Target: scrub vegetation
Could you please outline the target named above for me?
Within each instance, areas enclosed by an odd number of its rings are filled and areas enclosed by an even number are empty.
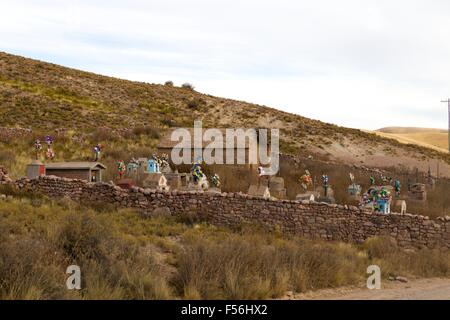
[[[299,292],[350,285],[365,286],[367,265],[376,264],[381,267],[383,279],[398,275],[410,277],[450,277],[450,252],[436,249],[404,250],[399,248],[387,238],[371,238],[361,245],[355,245],[333,242],[310,241],[277,233],[267,233],[250,226],[243,226],[234,230],[218,228],[201,221],[192,222],[184,217],[149,217],[146,213],[133,210],[82,206],[67,199],[55,201],[36,195],[32,197],[16,194],[13,200],[0,202],[0,299],[227,299],[266,299],[283,297],[287,291]],[[65,284],[68,276],[65,272],[67,267],[75,264],[81,267],[82,290],[67,290]]]

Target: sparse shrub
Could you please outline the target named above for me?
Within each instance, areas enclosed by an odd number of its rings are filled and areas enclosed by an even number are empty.
[[[55,299],[63,297],[67,291],[64,286],[65,280],[64,268],[61,264],[63,263],[63,258],[59,251],[49,242],[40,238],[32,238],[28,236],[23,236],[19,239],[4,239],[0,244],[0,299]]]
[[[207,217],[203,214],[200,212],[194,211],[192,211],[188,213],[184,213],[176,216],[176,221],[182,223],[189,224],[187,225],[192,225],[203,222],[207,221]]]
[[[75,262],[80,262],[86,259],[93,259],[98,260],[104,258],[106,249],[104,246],[105,241],[107,241],[110,236],[104,226],[100,224],[87,214],[72,214],[67,216],[65,224],[61,226],[57,236],[57,242],[63,251]]]
[[[168,86],[173,87],[174,85],[173,81],[169,80],[170,81],[167,81],[163,84],[166,86]]]
[[[15,158],[15,154],[10,150],[5,150],[3,147],[0,153],[0,164],[8,165],[13,162]]]
[[[137,136],[142,135],[146,135],[154,139],[159,139],[160,137],[159,130],[150,126],[139,126],[134,128],[133,129],[133,134]]]
[[[448,250],[421,248],[423,249],[407,250],[400,248],[388,237],[375,237],[369,239],[363,244],[363,248],[367,251],[368,256],[372,263],[379,265],[383,272],[384,277],[401,275],[404,276],[411,276],[426,277],[439,276],[448,277],[450,274],[450,254]]]
[[[113,131],[108,128],[97,128],[92,135],[92,141],[94,141],[94,143],[110,141],[114,141],[117,139],[117,135],[112,132]]]
[[[235,230],[214,227],[202,222],[197,214],[187,219],[172,217],[143,217],[138,210],[122,209],[112,212],[88,203],[81,205],[68,200],[52,201],[43,198],[40,206],[34,208],[26,198],[0,203],[0,299],[161,299],[178,298],[201,299],[264,299],[281,297],[288,291],[300,292],[347,285],[364,285],[367,278],[366,267],[371,264],[380,265],[384,279],[391,275],[401,275],[409,277],[450,277],[450,253],[446,250],[433,249],[407,250],[400,248],[387,237],[371,238],[361,245],[306,240],[279,232],[268,232],[260,227],[245,225]],[[65,289],[66,269],[69,264],[78,264],[82,270],[82,290],[72,292]]]
[[[363,275],[365,259],[357,255],[356,250],[349,245],[338,247],[323,243],[317,244],[306,241],[299,242],[286,240],[275,240],[272,236],[252,235],[228,235],[224,237],[209,237],[194,234],[187,238],[184,246],[184,250],[180,251],[178,259],[179,272],[174,282],[180,293],[186,298],[221,299],[261,299],[279,297],[289,290],[303,291],[311,289],[355,283]]]
[[[176,126],[176,122],[170,117],[166,117],[168,116],[161,118],[161,123],[164,125],[168,127],[174,127]]]
[[[194,91],[194,87],[195,88],[193,84],[189,83],[185,82],[187,83],[183,83],[181,87],[184,89],[188,89],[189,90]]]
[[[199,98],[195,98],[191,100],[190,99],[187,103],[187,106],[191,109],[197,110],[198,109],[202,106],[205,105],[205,101],[203,99]]]

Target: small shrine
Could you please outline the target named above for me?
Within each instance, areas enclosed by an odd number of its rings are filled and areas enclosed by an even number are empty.
[[[369,208],[376,212],[387,214],[391,213],[392,194],[392,190],[393,190],[392,186],[383,186],[379,187],[377,186],[373,186],[368,189],[368,191],[362,195],[362,201],[361,205],[365,208]]]

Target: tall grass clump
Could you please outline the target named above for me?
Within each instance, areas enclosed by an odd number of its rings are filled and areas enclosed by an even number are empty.
[[[238,235],[230,234],[223,237],[206,239],[199,234],[192,234],[187,238],[183,250],[179,251],[178,262],[178,274],[174,281],[180,295],[186,298],[195,299],[259,299],[279,297],[289,290],[300,292],[313,289],[353,284],[360,280],[363,274],[366,258],[358,254],[357,250],[349,245],[315,244],[309,241],[276,239],[270,236],[256,235]]]

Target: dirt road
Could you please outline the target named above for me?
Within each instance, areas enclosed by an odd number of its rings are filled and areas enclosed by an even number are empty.
[[[370,290],[366,288],[348,288],[328,289],[302,294],[290,295],[287,299],[303,300],[308,299],[343,300],[450,300],[450,279],[425,279],[417,280],[406,283],[394,282],[386,280],[382,282],[382,288],[379,290]]]

